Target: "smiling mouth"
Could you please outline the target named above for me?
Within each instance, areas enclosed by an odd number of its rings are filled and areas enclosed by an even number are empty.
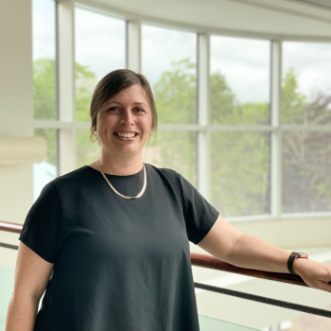
[[[123,138],[133,138],[137,136],[137,133],[127,133],[115,132],[116,135]]]

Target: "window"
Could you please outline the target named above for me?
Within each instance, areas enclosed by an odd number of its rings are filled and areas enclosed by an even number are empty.
[[[323,125],[331,124],[331,43],[283,42],[283,55],[281,119],[283,124],[287,125],[287,130],[282,135],[282,184],[283,188],[282,197],[282,213],[298,213],[327,212],[331,211],[331,180],[330,176],[331,156],[331,149],[330,145],[331,137],[330,131],[322,131]],[[306,130],[311,124],[315,126],[313,131]],[[297,125],[296,129],[293,125]]]
[[[209,119],[202,125],[197,118],[197,34],[188,30],[155,26],[153,22],[141,24],[141,64],[142,72],[150,82],[154,95],[158,112],[158,133],[155,141],[152,137],[144,150],[143,161],[161,167],[167,167],[176,170],[193,184],[210,182],[201,188],[208,194],[208,200],[227,218],[270,214],[271,210],[277,213],[307,213],[331,211],[331,178],[329,174],[331,155],[330,145],[331,135],[325,126],[331,125],[331,43],[275,41],[281,45],[282,53],[280,57],[271,58],[271,41],[267,40],[216,35],[210,36],[209,80]],[[58,175],[58,169],[63,169],[61,160],[57,161],[61,145],[66,143],[66,155],[73,155],[71,161],[64,164],[70,168],[76,155],[78,168],[99,159],[101,151],[99,144],[90,142],[90,103],[96,83],[109,72],[126,66],[126,21],[79,4],[74,10],[75,20],[75,117],[70,124],[58,120],[57,110],[56,7],[59,3],[49,0],[33,0],[33,63],[35,126],[35,135],[46,137],[48,147],[47,157],[44,162],[34,165],[35,197],[46,183]],[[280,82],[273,76],[273,82],[281,87],[281,102],[278,110],[277,102],[273,103],[273,111],[280,113],[281,123],[271,123],[270,101],[275,90],[271,88],[271,61],[277,61],[277,65],[282,68]],[[210,171],[206,177],[201,176],[203,169]],[[202,155],[210,155],[200,162]],[[283,201],[278,204],[279,193]]]
[[[54,1],[44,0],[33,0],[33,71],[34,93],[34,115],[35,119],[57,119],[56,108],[56,27],[55,18],[56,4]]]
[[[151,139],[146,149],[144,162],[148,162],[160,167],[167,167],[175,169],[185,177],[193,184],[196,182],[195,173],[196,168],[195,163],[196,132],[187,131],[183,126],[181,130],[174,130],[176,124],[191,124],[196,122],[196,55],[197,39],[196,34],[189,32],[163,28],[147,25],[142,25],[142,72],[149,81],[153,90],[156,105],[158,113],[158,124],[174,124],[166,131],[159,130],[156,142]]]
[[[211,202],[223,217],[233,217],[269,214],[269,168],[270,164],[269,153],[269,146],[270,138],[268,133],[252,132],[227,132],[213,131],[211,135]]]
[[[282,109],[281,118],[283,124],[293,124],[316,125],[331,124],[331,44],[294,42],[283,42],[283,49],[282,96]]]
[[[211,74],[210,78],[211,120],[212,124],[269,124],[270,58],[270,41],[237,38],[231,37],[211,36],[210,44],[211,46],[211,58],[210,62]]]
[[[110,72],[116,69],[121,69],[125,68],[125,21],[108,16],[81,9],[76,7],[75,12],[75,40],[76,70],[76,119],[79,121],[85,121],[90,122],[89,107],[93,92],[97,82]]]
[[[142,25],[142,72],[149,81],[152,87],[158,112],[159,120],[159,124],[170,123],[180,124],[196,123],[196,117],[196,34],[146,25]]]
[[[47,151],[46,160],[39,163],[34,164],[33,168],[34,180],[34,200],[37,199],[43,187],[49,182],[57,177],[57,130],[53,129],[35,129],[34,136],[40,136],[45,138],[47,142]]]
[[[266,214],[270,213],[270,183],[269,179],[270,167],[270,132],[259,131],[256,125],[268,125],[270,114],[269,108],[270,74],[270,41],[237,38],[233,37],[211,36],[210,43],[210,115],[211,125],[255,125],[257,132],[244,130],[233,131],[229,130],[223,131],[216,127],[211,133],[210,158],[211,173],[210,178],[211,202],[220,212],[225,217],[234,217]]]
[[[38,120],[57,120],[57,114],[56,76],[56,2],[47,0],[33,0],[32,6],[33,22],[33,75],[34,97],[34,118]],[[35,201],[46,184],[57,176],[57,130],[53,129],[36,128],[34,134],[36,136],[41,136],[45,138],[47,143],[47,155],[44,161],[33,165],[34,197]]]

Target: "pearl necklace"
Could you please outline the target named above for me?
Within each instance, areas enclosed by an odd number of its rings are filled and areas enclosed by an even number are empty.
[[[143,167],[144,171],[144,183],[142,189],[138,194],[138,195],[134,197],[128,196],[123,195],[116,190],[111,184],[108,179],[105,175],[101,168],[100,162],[100,158],[98,161],[98,166],[101,173],[104,178],[112,190],[118,195],[125,199],[136,199],[141,197],[144,193],[146,189],[147,185],[147,178],[145,165],[145,163]]]

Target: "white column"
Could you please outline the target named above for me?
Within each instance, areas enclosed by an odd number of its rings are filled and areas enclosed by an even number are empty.
[[[198,41],[197,45],[198,49],[197,64],[197,124],[208,127],[210,123],[209,88],[209,34],[198,34]],[[208,130],[197,132],[197,175],[198,181],[197,186],[200,193],[209,201],[210,196],[210,131]]]
[[[138,20],[128,20],[126,28],[126,68],[141,74],[141,22]]]
[[[61,121],[73,123],[75,118],[75,64],[74,45],[74,0],[60,0],[57,5],[57,39],[58,79],[58,119]],[[74,125],[73,125],[68,129],[59,129],[58,148],[59,168],[58,175],[62,175],[76,169],[76,143]]]
[[[0,53],[0,136],[5,137],[32,137],[34,133],[33,126],[33,70],[32,47],[32,14],[31,1],[21,0],[0,0],[0,38],[1,42]],[[0,220],[11,222],[23,223],[26,215],[33,202],[33,164],[25,165],[13,165],[0,167]],[[3,238],[16,238],[12,243],[17,244],[18,235],[11,234],[0,231],[0,241],[11,243],[9,240]],[[4,253],[1,249],[0,256]]]
[[[271,44],[271,116],[271,125],[276,129],[271,134],[271,140],[270,145],[271,151],[270,155],[271,175],[270,177],[271,181],[271,215],[279,218],[281,212],[282,173],[281,171],[282,167],[281,143],[282,137],[281,138],[280,118],[281,96],[281,41],[272,41]]]

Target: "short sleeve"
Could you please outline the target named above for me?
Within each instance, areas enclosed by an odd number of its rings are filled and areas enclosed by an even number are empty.
[[[58,192],[54,183],[50,181],[43,189],[39,196],[30,209],[27,215],[20,235],[18,239],[22,241],[26,245],[46,261],[50,263],[54,263],[61,247],[61,210]]]
[[[193,243],[197,245],[206,235],[212,227],[216,221],[219,215],[219,213],[197,190],[192,184],[181,175],[174,171],[176,175],[176,180],[177,184],[176,187],[179,192],[179,199],[181,200],[186,226],[187,235],[189,240]]]

